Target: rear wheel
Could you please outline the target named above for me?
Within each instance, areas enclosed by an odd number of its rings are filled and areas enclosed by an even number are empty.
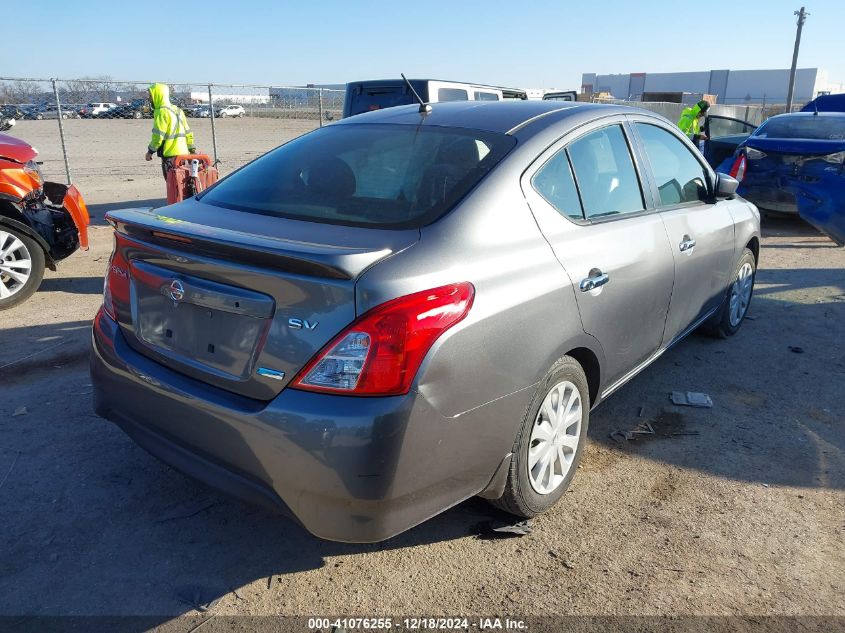
[[[23,302],[27,299],[37,290],[43,278],[45,263],[44,253],[40,246],[29,237],[2,226],[0,230],[0,310],[10,308]]]
[[[138,111],[137,111],[133,113],[134,118],[137,119],[141,119],[142,117],[142,112]]]
[[[746,247],[736,267],[731,285],[728,290],[719,310],[710,321],[703,326],[704,331],[713,336],[721,338],[726,338],[737,333],[741,326],[750,306],[756,272],[756,261],[752,252]]]
[[[589,421],[589,392],[586,377],[579,363],[566,355],[554,365],[541,383],[528,409],[515,441],[508,477],[503,496],[491,503],[505,511],[526,518],[542,513],[556,503],[565,492],[578,467],[584,449]]]

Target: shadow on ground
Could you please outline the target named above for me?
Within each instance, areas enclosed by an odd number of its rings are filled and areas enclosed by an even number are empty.
[[[104,281],[102,276],[96,277],[53,277],[44,279],[39,288],[39,292],[61,292],[73,294],[102,294]]]
[[[166,198],[162,198],[140,199],[136,199],[112,203],[96,204],[88,205],[91,226],[103,226],[107,224],[105,221],[105,214],[110,211],[127,208],[145,208],[150,207],[159,208],[167,205]],[[164,189],[164,184],[162,180],[162,186]]]

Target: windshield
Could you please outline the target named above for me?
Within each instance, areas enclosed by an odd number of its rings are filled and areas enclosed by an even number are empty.
[[[845,140],[845,116],[790,116],[770,118],[752,135],[761,138],[769,138],[827,140]]]
[[[386,228],[416,228],[434,221],[451,208],[487,173],[500,161],[516,142],[512,137],[497,133],[452,128],[373,124],[369,125],[334,125],[312,132],[271,151],[223,180],[201,198],[204,202],[233,209],[317,222]]]

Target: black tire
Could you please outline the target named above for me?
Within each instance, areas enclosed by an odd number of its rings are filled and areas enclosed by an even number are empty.
[[[512,457],[503,496],[490,502],[495,506],[509,513],[526,518],[535,516],[547,510],[558,501],[565,492],[576,472],[584,451],[589,423],[590,400],[587,380],[581,365],[573,357],[565,356],[554,364],[540,384],[527,410],[514,443]],[[541,494],[534,489],[530,480],[528,464],[529,452],[532,443],[531,434],[541,407],[546,397],[552,389],[565,380],[575,385],[579,393],[581,405],[581,425],[578,443],[568,470],[562,481],[551,493]]]
[[[40,245],[28,236],[4,226],[1,230],[10,234],[17,238],[23,243],[29,254],[32,263],[30,271],[30,276],[23,286],[18,289],[10,297],[0,298],[0,311],[11,308],[22,303],[34,294],[40,285],[43,278],[45,267],[45,255]],[[0,278],[0,283],[4,283],[4,279]]]
[[[750,307],[756,275],[757,265],[753,252],[749,249],[745,248],[735,268],[731,284],[726,290],[722,305],[712,318],[707,321],[701,328],[705,333],[711,336],[724,339],[734,335],[738,332]],[[738,321],[735,316],[732,320],[731,301],[732,295],[740,272],[745,265],[751,265],[751,287],[747,302]]]

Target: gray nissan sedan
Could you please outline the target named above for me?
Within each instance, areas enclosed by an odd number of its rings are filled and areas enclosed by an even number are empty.
[[[476,494],[523,518],[542,512],[561,499],[584,452],[590,411],[696,327],[726,338],[738,332],[751,299],[761,240],[757,208],[735,195],[736,180],[714,172],[677,128],[657,115],[627,107],[537,101],[441,103],[422,113],[418,106],[403,106],[356,116],[297,138],[255,160],[197,197],[160,210],[126,209],[108,214],[116,235],[101,308],[93,324],[92,372],[97,413],[117,423],[140,445],[166,463],[232,495],[288,512],[319,538],[366,543],[386,539]]]

